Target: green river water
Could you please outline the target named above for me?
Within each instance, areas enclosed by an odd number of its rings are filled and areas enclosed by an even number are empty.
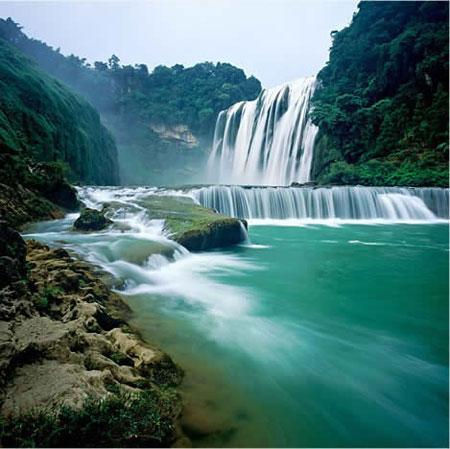
[[[198,257],[198,266],[168,267],[169,272],[183,284],[185,277],[202,285],[191,295],[182,289],[127,297],[137,313],[135,322],[148,338],[164,347],[188,371],[184,388],[193,418],[212,430],[221,429],[216,435],[207,437],[198,432],[193,435],[196,445],[261,446],[357,446],[395,447],[444,446],[448,444],[448,229],[445,225],[390,225],[384,226],[348,225],[336,228],[325,226],[293,227],[256,226],[250,229],[251,245]],[[214,258],[231,255],[234,260],[215,269]]]
[[[76,234],[68,230],[74,218],[38,225],[30,237],[71,248],[128,282],[123,296],[135,312],[133,322],[147,340],[166,350],[187,372],[182,388],[186,403],[185,427],[196,446],[389,447],[448,446],[448,315],[448,224],[343,225],[336,227],[322,225],[296,226],[249,226],[251,243],[220,251],[179,255],[174,262],[157,255],[150,257],[147,266],[135,258],[151,244],[152,235],[112,233]]]

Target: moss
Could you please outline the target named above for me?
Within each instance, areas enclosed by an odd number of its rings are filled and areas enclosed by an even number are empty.
[[[148,197],[141,201],[141,204],[146,207],[151,218],[165,220],[165,228],[170,234],[173,239],[190,250],[203,250],[240,243],[244,238],[242,227],[240,220],[220,214],[211,209],[206,208],[196,204],[189,198],[165,196],[153,196]]]
[[[75,222],[73,226],[75,230],[88,231],[95,231],[104,229],[112,223],[112,221],[105,217],[104,213],[94,209],[86,208],[81,211],[80,215]]]
[[[80,410],[65,406],[61,407],[56,413],[48,409],[38,410],[16,417],[10,417],[4,418],[0,421],[1,443],[3,447],[153,447],[168,446],[174,438],[175,432],[172,420],[177,400],[172,394],[159,394],[154,391],[147,391],[136,393],[124,393],[117,390],[104,399],[88,398]]]
[[[50,308],[52,302],[58,299],[58,298],[63,292],[62,288],[55,286],[47,286],[37,295],[35,297],[34,302],[38,310],[42,312],[48,312]]]
[[[134,366],[133,360],[125,354],[120,352],[114,352],[108,355],[108,357],[115,363],[119,365]]]

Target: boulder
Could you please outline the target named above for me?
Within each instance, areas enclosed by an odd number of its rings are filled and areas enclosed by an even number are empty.
[[[75,230],[88,231],[96,231],[104,229],[114,222],[106,217],[102,211],[95,210],[95,209],[86,208],[81,211],[79,218],[75,222],[73,226]]]
[[[26,244],[18,232],[8,226],[5,221],[0,221],[0,287],[4,287],[10,283],[21,279],[26,273],[26,252],[27,254]]]
[[[147,196],[141,201],[141,205],[146,208],[150,218],[164,219],[164,228],[173,240],[185,247],[190,251],[203,251],[238,244],[246,240],[247,236],[247,222],[218,213],[213,209],[206,208],[193,202],[191,198],[165,195],[158,196]]]

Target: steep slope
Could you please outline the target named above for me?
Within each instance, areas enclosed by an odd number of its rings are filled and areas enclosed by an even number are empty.
[[[34,161],[51,162],[59,161],[67,165],[71,179],[85,183],[104,184],[118,184],[118,169],[115,143],[105,128],[101,125],[99,117],[95,110],[86,102],[59,83],[45,74],[29,60],[0,38],[0,142],[2,153],[15,154]]]
[[[89,100],[99,110],[107,127],[111,130],[118,144],[122,182],[151,184],[181,182],[191,180],[210,148],[216,119],[219,112],[238,101],[255,99],[261,89],[260,82],[252,76],[247,77],[243,70],[226,63],[201,63],[189,68],[178,64],[172,67],[158,66],[151,73],[145,64],[123,65],[115,54],[107,62],[95,62],[93,66],[75,55],[66,56],[39,40],[28,38],[17,23],[9,18],[0,22],[0,37],[6,40],[37,62],[42,69],[65,83]]]
[[[389,185],[448,186],[448,31],[449,6],[447,2],[361,2],[351,24],[339,32],[332,32],[333,42],[328,63],[318,74],[318,86],[313,99],[313,120],[320,128],[317,141],[312,178],[325,183]]]

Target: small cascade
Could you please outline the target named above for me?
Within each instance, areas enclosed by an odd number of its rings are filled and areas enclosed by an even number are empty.
[[[210,186],[190,191],[192,195],[200,204],[217,210],[222,213],[239,218],[256,219],[312,219],[327,220],[332,219],[355,220],[426,221],[449,218],[449,189],[437,188],[362,187],[358,186],[284,188],[280,187],[256,187],[248,188],[237,186]]]
[[[256,100],[237,103],[219,114],[215,129],[213,149],[208,162],[208,175],[211,183],[265,185],[289,185],[293,182],[309,182],[313,153],[314,141],[318,130],[308,117],[310,101],[315,85],[315,77],[301,79],[269,89],[263,90]]]

